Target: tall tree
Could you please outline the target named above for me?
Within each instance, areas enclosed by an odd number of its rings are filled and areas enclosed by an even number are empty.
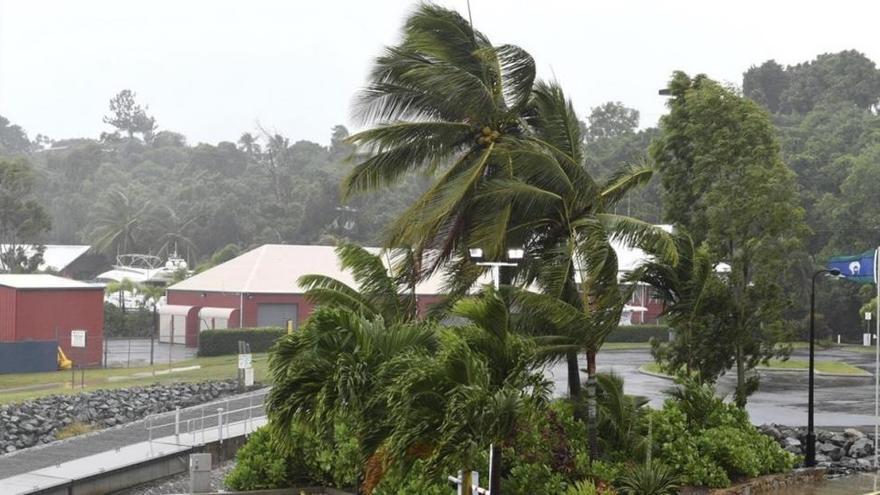
[[[592,108],[590,114],[587,118],[587,124],[585,137],[588,142],[604,139],[614,138],[633,133],[638,128],[640,116],[638,110],[626,107],[620,102],[607,102],[599,106]]]
[[[743,75],[743,91],[745,96],[752,99],[765,107],[773,113],[779,112],[783,93],[787,89],[789,84],[788,75],[783,67],[774,60],[769,60],[758,66],[751,66]]]
[[[145,236],[147,229],[147,218],[152,207],[150,203],[140,201],[129,191],[116,190],[108,192],[96,206],[93,213],[93,223],[94,227],[89,236],[97,250],[109,255],[113,255],[134,253],[147,247]]]
[[[20,126],[11,124],[9,120],[0,115],[0,155],[5,155],[22,154],[30,152],[31,148],[31,144],[25,132]]]
[[[512,211],[508,208],[480,210],[474,199],[477,187],[491,177],[510,177],[514,152],[521,147],[524,128],[523,113],[528,104],[535,73],[534,61],[524,50],[512,45],[495,46],[457,13],[431,4],[421,4],[405,22],[402,42],[386,50],[374,63],[367,88],[361,92],[356,111],[363,122],[374,127],[348,138],[363,154],[345,181],[344,188],[348,196],[396,183],[408,172],[419,169],[440,171],[434,184],[402,214],[389,231],[390,245],[409,245],[421,249],[435,247],[436,263],[425,266],[431,270],[469,244],[471,234],[489,229],[504,232]],[[505,245],[483,246],[490,255],[503,253]]]
[[[111,113],[103,118],[104,122],[111,125],[119,130],[127,133],[129,138],[133,138],[135,134],[141,134],[145,141],[150,141],[156,129],[155,119],[147,114],[147,107],[143,107],[135,101],[136,94],[128,89],[124,89],[111,99],[109,105]]]
[[[42,261],[43,249],[39,248],[41,237],[49,231],[51,224],[49,215],[40,203],[35,199],[34,192],[36,177],[33,170],[27,161],[22,158],[0,158],[0,269],[15,272],[34,272]],[[38,249],[31,249],[34,244]]]
[[[790,303],[782,289],[791,261],[802,248],[801,241],[807,232],[795,187],[793,174],[782,162],[778,143],[767,113],[755,103],[702,75],[691,78],[682,72],[676,72],[670,82],[669,113],[661,118],[662,136],[651,145],[651,155],[663,175],[665,216],[668,220],[684,227],[698,243],[707,242],[715,258],[731,265],[727,283],[732,309],[726,331],[731,333],[737,373],[736,402],[742,406],[757,385],[757,376],[747,377],[747,371],[777,352],[776,344],[783,335],[782,313]]]

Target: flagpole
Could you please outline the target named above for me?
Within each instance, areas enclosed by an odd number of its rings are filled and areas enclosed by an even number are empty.
[[[874,469],[878,469],[878,433],[880,433],[880,266],[877,265],[880,260],[880,246],[875,250],[874,257],[874,281],[877,293],[877,304],[873,315],[876,321],[875,344],[875,407],[874,430]]]

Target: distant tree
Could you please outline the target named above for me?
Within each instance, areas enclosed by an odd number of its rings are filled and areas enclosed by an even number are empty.
[[[93,229],[89,236],[95,248],[99,251],[111,256],[121,254],[134,253],[145,247],[144,236],[147,231],[147,218],[152,206],[150,203],[138,201],[131,193],[120,190],[114,190],[107,193],[95,206],[92,217]]]
[[[242,134],[237,143],[242,151],[248,155],[252,157],[258,156],[261,152],[261,148],[259,143],[255,137],[250,133],[247,132]]]
[[[109,105],[111,114],[103,118],[104,122],[113,126],[122,131],[127,133],[129,138],[133,138],[135,134],[141,134],[144,140],[149,142],[153,135],[156,129],[155,119],[146,113],[147,107],[142,107],[135,100],[136,94],[129,89],[125,89],[112,98]]]
[[[665,219],[682,226],[693,236],[696,243],[706,241],[716,260],[723,260],[731,266],[726,285],[731,306],[730,319],[724,330],[730,332],[737,371],[736,402],[742,406],[757,384],[757,376],[747,378],[746,371],[777,353],[776,343],[785,336],[786,326],[781,316],[790,303],[782,288],[792,263],[802,249],[801,242],[808,232],[795,188],[794,175],[781,160],[779,145],[767,113],[755,103],[702,75],[691,78],[677,71],[668,85],[672,93],[669,103],[670,113],[661,118],[662,136],[651,145],[651,155],[663,175]]]
[[[768,60],[760,66],[752,66],[744,73],[743,82],[743,92],[745,96],[764,106],[773,113],[779,112],[782,95],[789,85],[788,75],[783,67],[774,60]]]
[[[160,131],[154,135],[150,143],[156,147],[185,147],[187,144],[186,137],[180,133],[164,130],[166,131]]]
[[[0,155],[24,154],[29,152],[31,148],[31,144],[25,132],[20,126],[11,124],[9,120],[0,115]]]
[[[638,110],[626,107],[621,102],[608,102],[593,108],[587,119],[586,140],[590,142],[600,139],[615,138],[626,134],[630,134],[634,133],[638,126],[640,116]]]
[[[34,195],[36,177],[29,163],[22,158],[0,158],[0,269],[17,272],[31,272],[36,270],[42,260],[42,249],[28,249],[32,245],[39,245],[39,239],[51,229],[51,221],[49,215]]]

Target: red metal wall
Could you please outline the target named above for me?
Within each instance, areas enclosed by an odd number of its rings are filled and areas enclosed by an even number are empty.
[[[201,307],[218,307],[239,309],[243,306],[244,313],[243,317],[244,323],[243,327],[255,327],[257,323],[257,305],[270,303],[283,304],[296,304],[298,308],[298,324],[302,324],[314,309],[314,305],[302,295],[294,294],[246,294],[243,299],[239,294],[190,291],[167,291],[167,304]],[[418,300],[419,312],[424,315],[430,306],[443,300],[443,295],[419,295]],[[231,320],[230,327],[235,326]]]
[[[0,341],[15,341],[15,289],[0,286]]]
[[[29,340],[57,340],[68,357],[83,365],[96,366],[101,364],[103,344],[103,326],[104,322],[102,289],[65,289],[19,290],[0,287],[0,340],[24,341]],[[70,330],[81,329],[88,331],[87,345],[85,349],[78,348],[72,351],[70,345]],[[11,299],[12,317],[8,316]]]
[[[243,307],[243,327],[255,327],[257,323],[257,304],[273,303],[284,304],[298,304],[298,324],[302,324],[313,309],[313,305],[301,295],[293,294],[247,294],[242,298],[238,293],[223,293],[188,291],[167,291],[167,304],[186,305],[200,307],[218,307],[239,309]],[[230,321],[230,327],[234,327],[234,323]]]

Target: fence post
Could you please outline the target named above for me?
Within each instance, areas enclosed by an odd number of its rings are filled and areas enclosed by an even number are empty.
[[[251,431],[252,429],[252,425],[253,401],[253,395],[249,395],[249,399],[248,418],[246,432],[248,435]]]
[[[148,427],[147,425],[148,433],[148,440],[151,445],[152,442],[152,433],[153,427],[152,429],[153,423],[153,415],[149,415],[151,416],[148,416]]]
[[[222,430],[223,423],[222,418],[223,420],[223,413],[224,409],[223,408],[219,408],[217,409],[218,413],[218,439],[221,445],[223,441],[223,428]]]
[[[175,429],[174,427],[175,435],[175,440],[178,444],[179,442],[180,426],[180,407],[176,407],[175,410],[175,417],[174,415],[175,423]]]

